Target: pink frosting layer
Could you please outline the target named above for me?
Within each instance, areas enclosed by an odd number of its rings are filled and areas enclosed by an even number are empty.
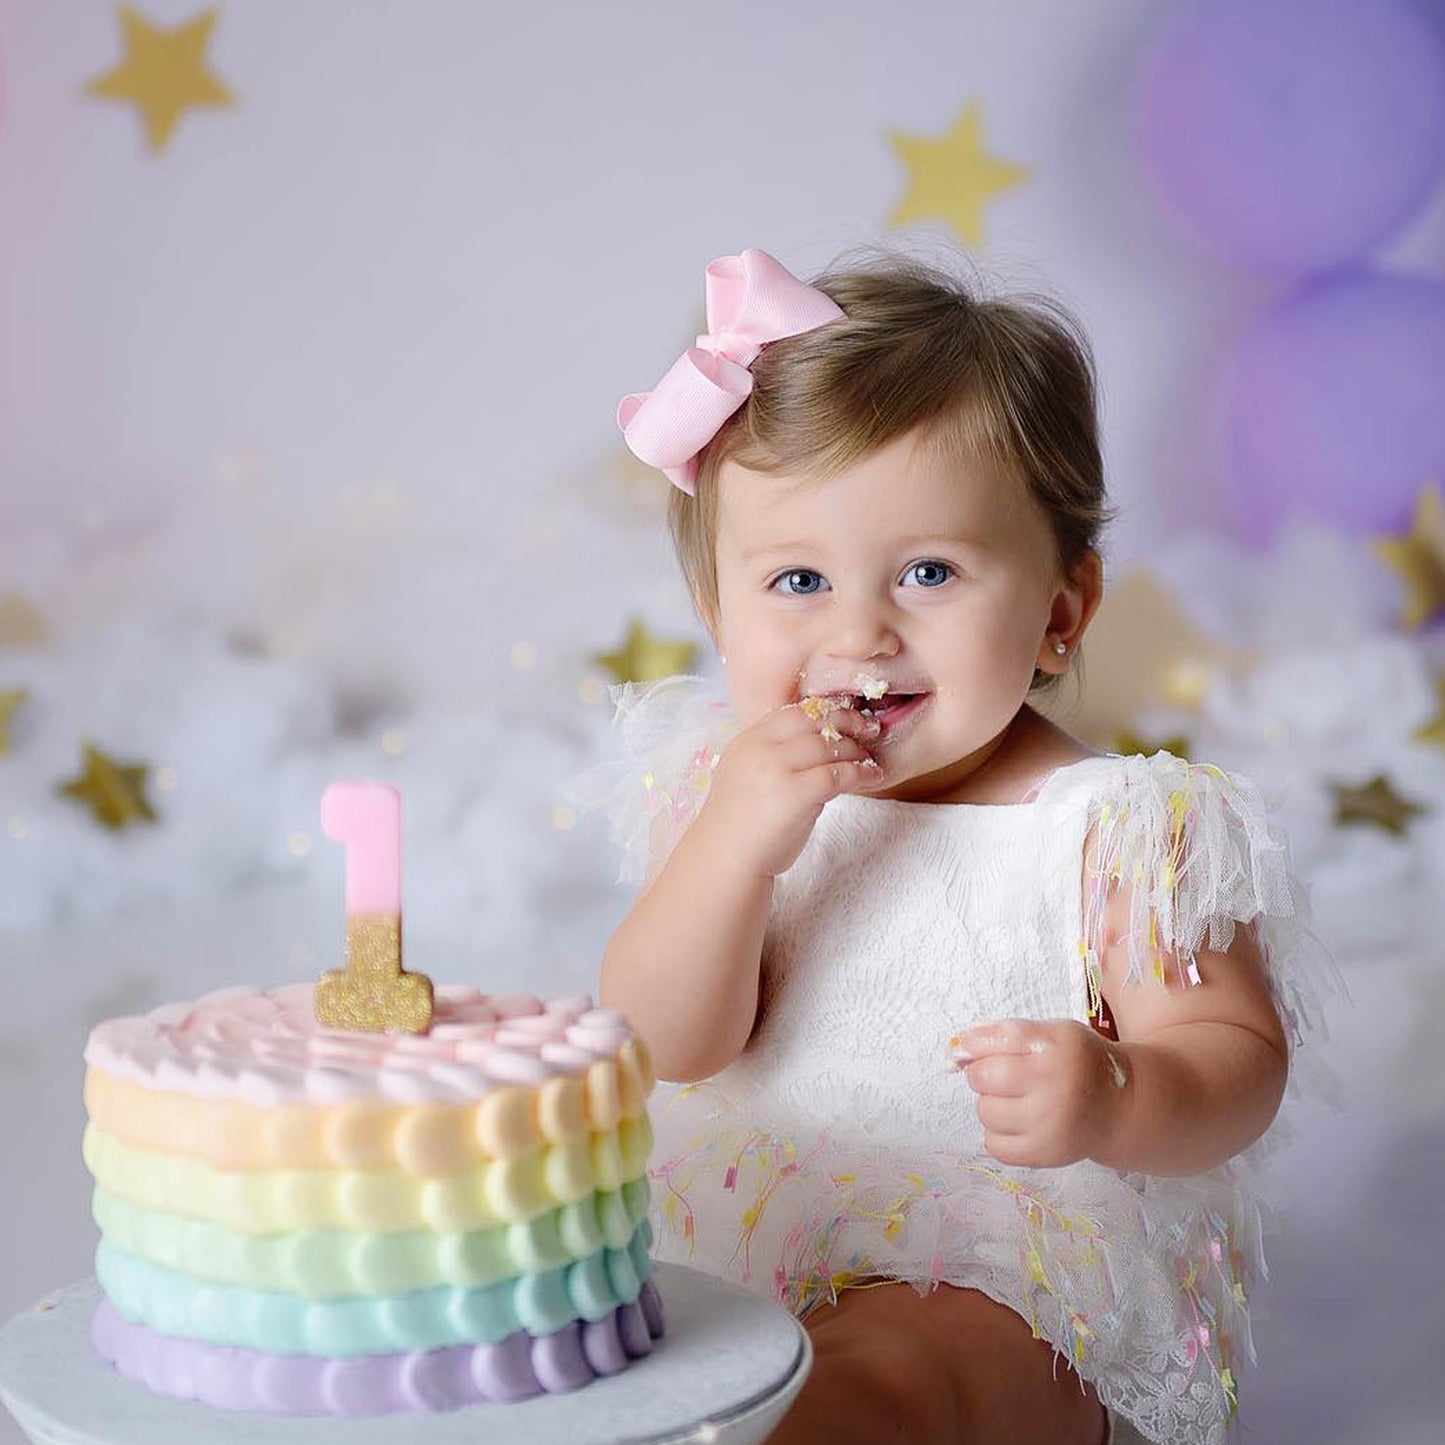
[[[167,1004],[143,1016],[106,1020],[92,1031],[85,1052],[86,1064],[146,1088],[201,1097],[239,1099],[265,1108],[300,1102],[323,1105],[364,1098],[407,1104],[468,1102],[508,1085],[537,1086],[556,1076],[582,1074],[596,1061],[613,1058],[632,1034],[620,1012],[595,1007],[582,993],[545,1002],[529,995],[486,995],[466,985],[437,985],[433,1025],[427,1034],[366,1034],[325,1029],[314,1020],[311,983],[264,990],[242,987],[220,990],[191,1003]]]

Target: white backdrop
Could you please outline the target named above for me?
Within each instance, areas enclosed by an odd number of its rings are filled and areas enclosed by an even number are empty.
[[[502,537],[561,476],[599,465],[615,446],[610,414],[620,392],[647,386],[693,329],[702,265],[715,254],[761,244],[806,273],[849,244],[883,235],[906,178],[885,133],[942,135],[970,99],[982,103],[987,146],[1033,175],[990,205],[984,263],[1005,280],[1051,285],[1079,309],[1095,337],[1104,378],[1111,481],[1129,516],[1119,540],[1131,551],[1163,517],[1209,515],[1208,489],[1188,464],[1189,394],[1218,339],[1258,292],[1193,253],[1154,216],[1132,157],[1122,111],[1140,49],[1163,8],[1153,0],[1078,5],[1066,0],[878,5],[861,0],[755,3],[496,4],[254,0],[222,7],[209,51],[211,68],[237,92],[237,108],[190,111],[160,157],[145,152],[132,108],[78,95],[120,55],[113,6],[86,0],[8,0],[3,30],[4,119],[0,126],[0,303],[0,452],[7,567],[18,567],[16,523],[39,527],[127,529],[214,480],[220,458],[250,456],[294,493],[323,494],[389,475],[427,492],[475,478]],[[1395,247],[1398,255],[1428,254],[1443,233],[1438,209]],[[195,0],[151,0],[144,13],[168,25],[196,14]],[[505,567],[505,549],[494,542],[478,562]]]
[[[1155,0],[989,0],[886,4],[871,0],[494,4],[476,0],[234,0],[222,5],[207,56],[239,103],[185,114],[163,154],[147,152],[134,108],[81,95],[122,54],[115,6],[95,0],[8,0],[0,17],[0,595],[19,591],[50,621],[55,646],[20,679],[40,696],[67,669],[121,690],[174,629],[187,680],[223,676],[205,647],[238,640],[271,669],[196,695],[174,686],[115,720],[112,748],[152,760],[166,720],[192,719],[172,742],[225,736],[235,711],[205,698],[296,694],[293,761],[304,737],[370,731],[405,713],[422,741],[409,781],[408,911],[421,939],[447,939],[454,965],[428,971],[546,987],[587,978],[622,899],[606,892],[598,831],[553,832],[540,793],[597,749],[604,708],[578,698],[591,654],[616,648],[631,613],[668,635],[700,637],[663,541],[661,489],[628,466],[611,419],[620,394],[649,387],[700,327],[704,263],[754,244],[806,275],[856,243],[891,240],[933,255],[950,244],[938,226],[889,229],[908,176],[887,135],[940,136],[977,101],[988,151],[1032,173],[989,204],[980,263],[999,284],[1049,288],[1079,313],[1097,346],[1109,484],[1124,514],[1108,546],[1114,566],[1155,557],[1178,532],[1217,520],[1199,398],[1221,349],[1278,287],[1229,272],[1191,248],[1154,210],[1135,163],[1125,120],[1131,75],[1164,5]],[[92,1240],[79,1152],[79,1048],[89,1021],[236,977],[269,983],[324,967],[340,860],[302,852],[288,866],[321,884],[178,922],[156,915],[0,936],[0,1137],[29,1141],[24,1168],[4,1171],[25,1244],[0,1254],[0,1320],[48,1286],[83,1274]],[[1402,1445],[1422,1399],[1381,1363],[1428,1356],[1409,1317],[1367,1359],[1343,1300],[1398,1269],[1399,1251],[1366,1278],[1356,1248],[1370,1165],[1432,1119],[1424,1096],[1391,1093],[1406,1071],[1392,1034],[1359,1026],[1346,1038],[1373,1085],[1351,1135],[1366,1162],[1344,1189],[1327,1188],[1337,1137],[1325,1126],[1301,1156],[1318,1226],[1284,1256],[1276,1327],[1262,1326],[1261,1348],[1288,1362],[1255,1415],[1269,1440],[1366,1438],[1329,1376],[1362,1369],[1399,1397]],[[285,776],[235,738],[235,790],[275,784],[246,824],[285,840],[312,826],[319,782],[345,752]],[[573,897],[475,885],[493,849],[531,860],[565,849],[594,891]],[[1437,269],[1445,242],[1445,194],[1379,259]],[[465,795],[475,852],[458,857],[441,846],[447,807]],[[1397,1238],[1423,1228],[1440,1179],[1425,1170]],[[148,0],[143,13],[165,26],[194,17],[200,0]],[[1419,1007],[1409,967],[1395,962],[1380,986]],[[1320,1355],[1282,1348],[1292,1323],[1318,1331]],[[105,628],[120,618],[142,630],[120,645]]]

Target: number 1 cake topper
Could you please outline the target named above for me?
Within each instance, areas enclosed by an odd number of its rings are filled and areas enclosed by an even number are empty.
[[[321,824],[326,837],[345,845],[346,885],[346,967],[328,971],[315,983],[314,1010],[317,1021],[325,1027],[373,1032],[425,1032],[430,1026],[433,1010],[433,983],[427,976],[403,970],[401,960],[401,894],[400,871],[401,807],[399,791],[389,785],[370,781],[348,781],[329,784],[321,799]]]

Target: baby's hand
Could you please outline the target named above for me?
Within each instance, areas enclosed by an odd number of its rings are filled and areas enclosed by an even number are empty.
[[[727,745],[719,761],[698,823],[722,829],[729,840],[729,854],[771,877],[786,871],[800,854],[825,803],[839,794],[880,786],[882,772],[865,745],[878,737],[881,727],[875,718],[838,707],[819,719],[814,710],[795,703],[776,710],[736,735]]]
[[[985,1129],[984,1149],[1001,1163],[1025,1167],[1058,1167],[1105,1153],[1124,1109],[1130,1075],[1126,1051],[1086,1024],[1066,1019],[1045,1020],[1011,1019],[976,1025],[949,1041],[950,1057],[978,1095],[978,1116]]]

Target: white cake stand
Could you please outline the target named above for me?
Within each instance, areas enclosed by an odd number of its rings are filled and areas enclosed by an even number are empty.
[[[517,1404],[476,1406],[437,1415],[395,1414],[363,1418],[279,1417],[235,1413],[159,1396],[117,1374],[95,1351],[90,1338],[91,1317],[101,1296],[94,1278],[60,1289],[0,1329],[0,1398],[36,1445],[342,1445],[508,1445],[705,1445],[755,1445],[764,1440],[799,1391],[812,1363],[809,1336],[785,1310],[726,1282],[677,1265],[659,1264],[655,1278],[664,1303],[666,1331],[650,1355],[573,1393],[541,1396]]]

